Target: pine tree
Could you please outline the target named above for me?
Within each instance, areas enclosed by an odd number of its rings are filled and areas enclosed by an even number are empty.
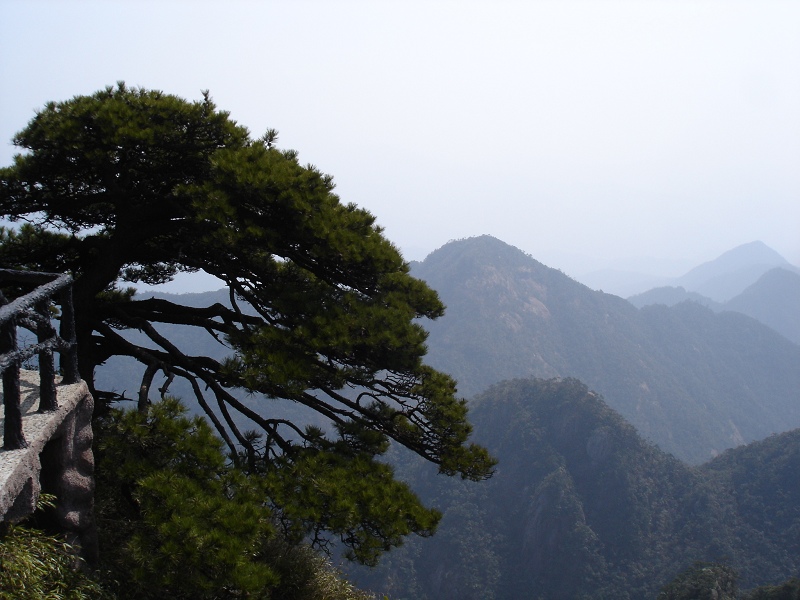
[[[154,376],[160,372],[167,378],[162,395],[175,377],[188,381],[196,401],[230,450],[247,469],[271,482],[273,509],[294,535],[336,533],[359,559],[370,563],[409,532],[429,535],[437,520],[379,459],[391,440],[437,464],[442,473],[478,480],[490,476],[493,462],[485,450],[470,443],[466,403],[457,397],[454,380],[424,364],[426,333],[417,320],[442,316],[444,308],[434,291],[409,275],[409,267],[366,210],[339,201],[331,177],[298,162],[297,152],[277,150],[274,130],[255,140],[204,94],[203,101],[191,102],[155,90],[130,89],[121,83],[96,93],[45,106],[13,140],[22,150],[12,165],[0,170],[0,215],[24,225],[0,233],[0,263],[9,267],[73,273],[80,372],[101,404],[113,402],[115,395],[94,386],[95,369],[114,355],[137,359],[143,370],[139,407],[145,413]],[[202,307],[185,306],[164,299],[137,299],[128,284],[165,282],[183,271],[204,271],[224,281],[230,301]],[[163,323],[202,329],[230,351],[224,360],[194,354],[158,332]],[[274,414],[275,402],[294,402],[316,411],[328,425],[310,429]],[[243,390],[263,399],[254,407],[236,395]],[[246,419],[257,434],[242,429],[232,412]],[[142,331],[146,341],[136,342],[125,331]]]

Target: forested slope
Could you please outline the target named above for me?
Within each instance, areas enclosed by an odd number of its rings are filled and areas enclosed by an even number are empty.
[[[800,520],[796,472],[800,468],[799,431],[731,451],[703,467],[690,467],[644,441],[601,397],[576,380],[513,380],[494,386],[473,401],[475,435],[500,461],[496,476],[484,485],[445,481],[413,461],[401,462],[401,471],[423,495],[446,513],[439,531],[431,540],[411,540],[405,547],[393,552],[375,572],[358,575],[362,585],[389,592],[395,598],[463,599],[564,598],[654,599],[660,587],[697,560],[725,562],[742,574],[742,589],[782,582],[800,569],[797,535]]]

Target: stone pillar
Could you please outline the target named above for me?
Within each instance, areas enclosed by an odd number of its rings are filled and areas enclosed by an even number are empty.
[[[65,534],[67,542],[79,550],[80,556],[90,564],[96,563],[98,557],[97,534],[93,515],[94,493],[94,459],[92,451],[93,432],[91,426],[91,421],[94,402],[92,396],[87,391],[59,427],[41,453],[42,473],[42,491],[53,494],[57,497],[54,525]]]

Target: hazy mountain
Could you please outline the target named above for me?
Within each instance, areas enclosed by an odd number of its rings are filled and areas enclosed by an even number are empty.
[[[655,271],[620,269],[607,269],[594,271],[578,277],[580,281],[593,289],[615,294],[624,297],[639,296],[654,288],[682,288],[691,293],[697,293],[716,302],[724,302],[740,293],[767,271],[776,267],[782,267],[800,273],[800,269],[791,265],[778,253],[759,241],[754,241],[737,247],[712,260],[695,267],[681,276],[673,277],[664,276]]]
[[[741,245],[723,254],[717,258],[696,267],[677,279],[674,284],[695,292],[719,302],[724,302],[739,294],[767,271],[777,267],[793,268],[783,257],[760,241],[756,241]]]
[[[765,273],[753,284],[724,305],[723,309],[736,311],[750,316],[771,327],[795,343],[800,345],[800,274],[784,268],[775,268]]]
[[[499,381],[521,377],[577,377],[599,392],[646,437],[684,460],[700,463],[725,449],[800,425],[800,348],[753,319],[737,313],[718,313],[692,302],[671,307],[653,306],[638,310],[624,299],[592,290],[492,237],[485,236],[447,243],[411,271],[438,291],[448,308],[444,318],[429,324],[429,363],[458,379],[460,392],[468,397]]]
[[[695,292],[689,292],[685,288],[681,287],[664,286],[651,289],[645,292],[628,297],[627,300],[632,304],[638,308],[656,304],[662,304],[666,306],[672,306],[689,300],[718,311],[722,305],[704,296]]]
[[[483,484],[466,483],[438,477],[418,461],[401,462],[400,471],[427,500],[443,510],[444,516],[437,535],[428,540],[412,539],[405,547],[391,553],[376,571],[358,573],[360,585],[401,598],[448,600],[452,599],[581,598],[627,599],[654,598],[659,588],[696,560],[728,562],[741,573],[743,588],[782,581],[800,569],[800,485],[795,474],[800,465],[800,430],[728,452],[712,463],[693,469],[644,441],[603,399],[576,380],[515,380],[495,385],[473,401],[472,414],[476,439],[500,459],[495,477]]]
[[[576,277],[579,281],[592,289],[602,291],[623,297],[627,297],[638,294],[646,290],[670,284],[675,279],[670,277],[656,276],[644,272],[615,269],[602,269]]]
[[[541,261],[546,264],[556,265],[577,280],[591,288],[624,297],[636,294],[658,286],[667,285],[677,277],[696,265],[696,262],[685,259],[654,258],[640,255],[626,258],[617,258],[612,261],[598,258],[593,268],[587,268],[592,259],[586,258],[583,266],[572,261],[565,261],[560,257]],[[564,268],[567,264],[571,268]]]
[[[739,295],[724,303],[718,303],[695,292],[689,292],[681,287],[667,287],[655,288],[647,292],[630,297],[628,301],[640,308],[650,305],[657,304],[672,306],[688,300],[693,301],[717,311],[733,311],[748,315],[770,327],[791,341],[800,344],[800,273],[782,267],[778,267],[768,271]]]

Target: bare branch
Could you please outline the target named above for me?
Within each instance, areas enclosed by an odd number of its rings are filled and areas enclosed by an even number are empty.
[[[159,368],[158,364],[155,362],[150,362],[147,366],[142,378],[142,382],[140,386],[138,398],[138,412],[143,414],[147,412],[147,408],[149,404],[149,392],[153,379]]]

